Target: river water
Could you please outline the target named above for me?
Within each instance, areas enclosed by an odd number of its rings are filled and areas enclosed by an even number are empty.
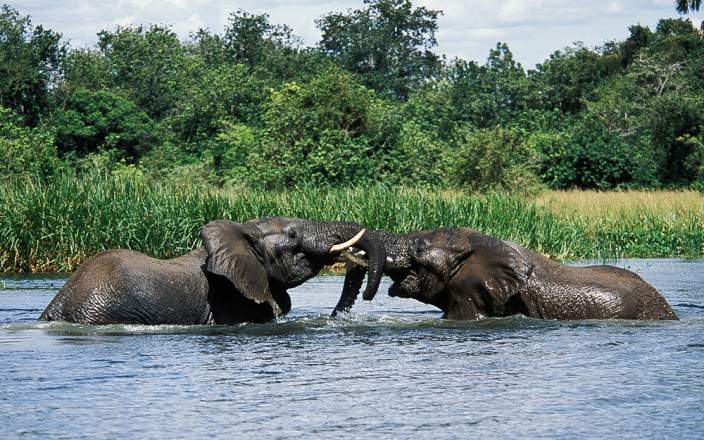
[[[373,303],[360,302],[349,315],[334,320],[327,317],[342,287],[342,277],[321,276],[292,291],[293,311],[278,322],[230,327],[128,326],[90,326],[36,322],[37,317],[66,279],[53,277],[0,277],[0,438],[103,439],[157,438],[474,438],[617,438],[621,439],[704,438],[704,261],[656,260],[623,260],[613,264],[635,271],[663,293],[682,320],[678,322],[632,322],[616,321],[554,322],[519,317],[468,322],[443,322],[437,310],[411,300],[386,297],[387,279]]]

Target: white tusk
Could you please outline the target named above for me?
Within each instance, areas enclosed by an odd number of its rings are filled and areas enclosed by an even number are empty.
[[[366,267],[368,267],[368,263],[364,259],[360,257],[360,254],[351,254],[351,253],[347,251],[343,251],[341,254],[343,257],[359,266]]]
[[[343,243],[338,244],[331,247],[330,252],[331,253],[337,252],[348,248],[352,246],[358,241],[359,241],[365,232],[365,229],[362,229],[362,230],[349,240]]]

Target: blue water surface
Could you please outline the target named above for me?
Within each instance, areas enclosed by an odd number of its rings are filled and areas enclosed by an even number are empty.
[[[292,291],[293,311],[278,322],[232,326],[92,326],[36,322],[38,316],[65,281],[62,277],[0,277],[0,439],[19,438],[83,439],[184,438],[554,438],[683,439],[704,438],[704,261],[658,260],[623,260],[613,264],[633,270],[661,290],[682,320],[678,322],[589,321],[579,322],[543,321],[519,317],[468,322],[443,321],[438,310],[413,301],[386,297],[387,280],[373,303],[359,302],[352,313],[336,319],[327,318],[342,288],[341,276],[321,276]]]

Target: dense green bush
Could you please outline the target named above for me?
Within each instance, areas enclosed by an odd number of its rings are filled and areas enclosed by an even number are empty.
[[[263,128],[257,131],[256,139],[246,145],[257,150],[246,156],[239,152],[236,156],[250,161],[250,176],[258,178],[264,187],[281,187],[304,183],[342,185],[360,181],[375,180],[377,155],[383,154],[383,145],[375,142],[384,140],[379,131],[384,129],[384,122],[377,117],[383,103],[373,92],[357,82],[354,76],[335,67],[320,74],[307,83],[286,83],[272,93],[262,118]],[[230,142],[232,148],[245,148],[240,140],[234,140],[233,136],[221,133],[218,140]]]
[[[473,190],[501,189],[505,190],[529,192],[538,188],[540,184],[536,173],[537,153],[529,142],[517,130],[498,128],[466,130],[462,133],[449,168],[451,182],[455,182],[462,187]]]
[[[133,161],[138,160],[150,147],[155,141],[155,124],[135,103],[121,96],[108,91],[91,92],[86,90],[79,90],[68,97],[64,106],[54,111],[50,123],[56,134],[56,144],[60,153],[81,156],[102,150],[117,150],[121,157]]]
[[[655,180],[655,164],[652,157],[648,152],[648,145],[629,143],[606,129],[598,122],[593,120],[582,120],[573,129],[558,133],[538,135],[533,139],[540,154],[541,166],[540,173],[547,184],[554,188],[595,188],[602,189],[620,187],[639,187],[652,185]]]
[[[38,124],[40,117],[48,113],[52,82],[60,72],[60,65],[65,53],[65,44],[60,43],[61,35],[40,26],[32,26],[30,16],[21,16],[19,12],[3,4],[0,9],[0,106],[8,108],[23,116],[25,121],[32,125]]]
[[[168,26],[119,27],[100,31],[95,47],[68,50],[57,34],[38,26],[7,5],[0,11],[0,104],[10,110],[3,112],[3,168],[6,172],[48,175],[62,163],[80,172],[93,164],[110,173],[139,173],[168,181],[195,181],[213,185],[280,189],[298,185],[339,186],[379,184],[444,188],[529,190],[545,185],[553,188],[702,187],[704,160],[704,35],[685,19],[664,19],[654,29],[633,25],[625,42],[609,41],[594,49],[579,44],[557,51],[534,69],[525,70],[505,43],[497,43],[483,63],[459,59],[445,60],[433,53],[440,11],[414,6],[410,0],[365,0],[360,8],[326,15],[316,21],[322,33],[319,44],[305,48],[287,25],[271,23],[267,15],[235,10],[221,34],[201,29],[183,42]]]
[[[61,164],[56,155],[53,134],[49,131],[25,127],[21,123],[21,119],[12,110],[0,107],[0,179],[4,180],[20,175],[47,177],[53,174]]]
[[[269,96],[268,84],[253,74],[245,65],[226,63],[213,68],[207,68],[202,71],[198,79],[179,100],[172,115],[164,122],[179,140],[188,145],[187,150],[196,153],[206,143],[216,135],[223,121],[235,123],[260,124],[264,104]]]
[[[704,98],[697,96],[668,95],[658,99],[653,103],[655,111],[652,123],[652,143],[661,146],[660,169],[660,180],[666,184],[674,184],[680,186],[691,184],[702,178],[702,168],[704,164],[704,151],[701,144],[704,139]]]

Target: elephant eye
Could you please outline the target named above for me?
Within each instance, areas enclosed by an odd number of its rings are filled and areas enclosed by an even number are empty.
[[[294,229],[290,229],[292,230],[288,230],[287,234],[289,238],[294,239],[297,237],[297,231]]]

